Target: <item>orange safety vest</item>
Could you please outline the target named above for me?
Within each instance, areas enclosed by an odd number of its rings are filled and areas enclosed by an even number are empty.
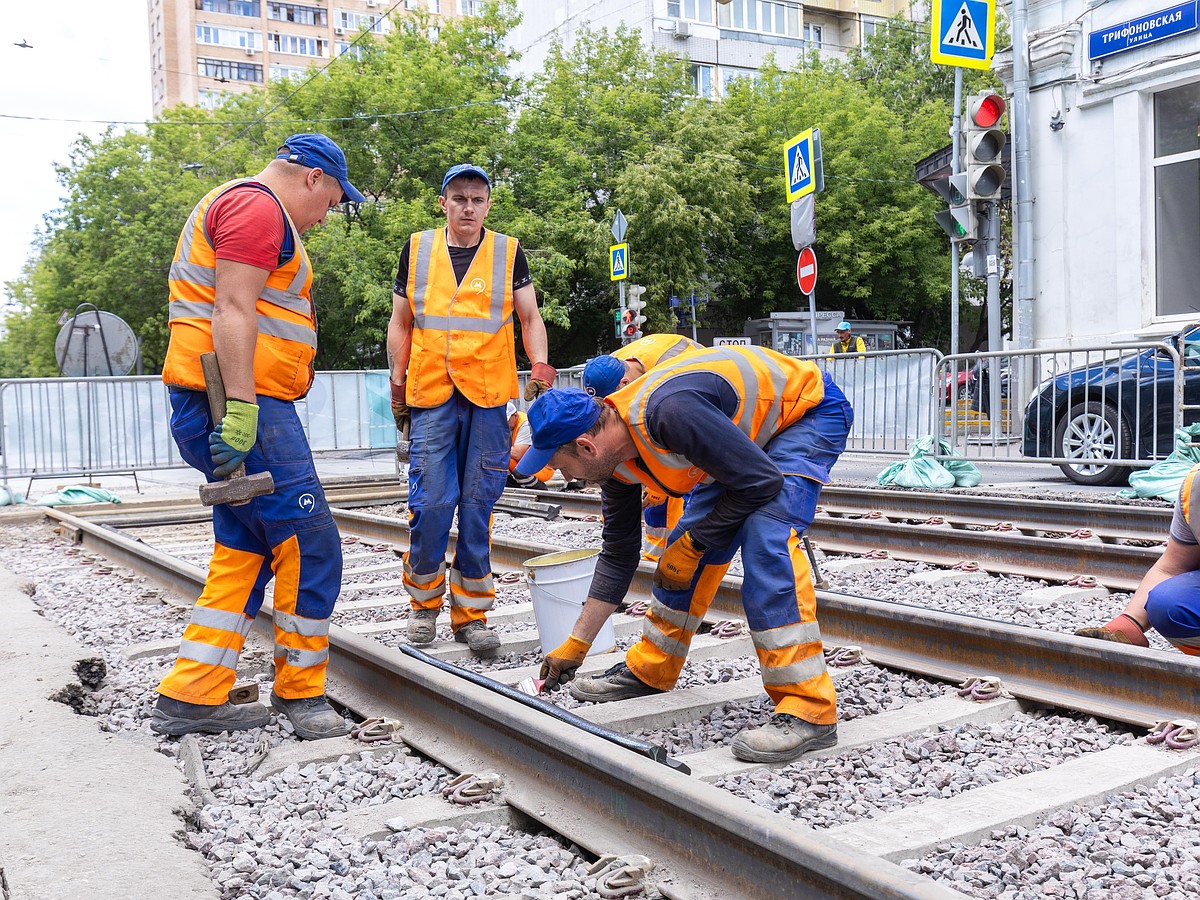
[[[1200,464],[1191,469],[1183,481],[1180,491],[1179,500],[1181,507],[1182,516],[1198,541],[1200,541],[1200,510],[1194,508],[1191,502],[1197,479],[1200,478]]]
[[[656,443],[647,429],[645,418],[649,401],[655,391],[679,376],[699,372],[715,374],[725,379],[742,400],[731,421],[762,449],[776,435],[797,422],[824,398],[823,372],[815,362],[792,358],[763,347],[726,347],[687,354],[654,370],[606,398],[629,427],[638,456],[620,464],[613,474],[617,479],[630,484],[641,482],[653,491],[682,496],[710,477],[684,457]]]
[[[623,361],[638,360],[647,372],[659,364],[667,362],[686,352],[704,349],[703,345],[681,335],[661,333],[645,336],[614,351],[612,356]]]
[[[510,444],[515,446],[518,438],[518,434],[522,427],[527,422],[527,414],[523,411],[516,412],[516,423],[511,429],[511,439]],[[548,482],[553,476],[555,471],[553,467],[547,466],[535,473],[535,478],[542,483]],[[510,472],[514,471],[519,461],[510,457],[509,468]]]
[[[277,201],[292,235],[295,251],[291,259],[272,271],[256,304],[258,330],[254,359],[255,393],[289,401],[305,396],[311,386],[317,341],[315,310],[311,298],[312,266],[301,241],[301,234],[274,193],[253,179],[236,179],[213,189],[195,206],[180,235],[169,276],[169,314],[170,338],[162,373],[164,383],[202,392],[205,388],[199,355],[213,350],[212,323],[216,289],[216,254],[205,227],[205,213],[216,199],[238,185],[254,184]]]
[[[414,319],[406,396],[411,407],[433,408],[449,400],[455,387],[476,406],[487,408],[501,406],[519,393],[514,339],[512,270],[519,241],[506,235],[487,230],[461,285],[456,282],[443,228],[410,236],[407,294]]]

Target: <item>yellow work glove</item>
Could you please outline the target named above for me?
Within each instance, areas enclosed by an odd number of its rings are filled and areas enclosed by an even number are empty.
[[[557,375],[557,370],[548,364],[539,362],[532,365],[530,378],[524,393],[524,400],[529,403],[550,389]]]
[[[706,548],[696,544],[690,533],[685,531],[682,535],[668,546],[659,560],[654,577],[654,585],[665,590],[676,591],[686,590],[690,587],[701,559]]]
[[[391,407],[397,429],[403,438],[407,440],[411,429],[411,411],[406,399],[406,381],[399,384],[390,381],[391,393]]]
[[[540,676],[544,681],[543,690],[553,690],[573,679],[577,670],[584,660],[592,644],[571,634],[563,644],[546,655],[540,668]]]

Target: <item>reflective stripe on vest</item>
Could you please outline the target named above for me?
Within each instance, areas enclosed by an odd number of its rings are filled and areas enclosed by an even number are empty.
[[[1182,514],[1197,541],[1200,542],[1200,509],[1194,508],[1191,503],[1191,499],[1195,492],[1196,483],[1200,476],[1200,464],[1192,468],[1185,478],[1181,486],[1180,499]]]
[[[475,405],[486,408],[503,405],[518,393],[514,338],[512,270],[518,243],[512,237],[487,230],[461,283],[456,280],[443,228],[412,235],[409,246],[410,264],[407,292],[414,320],[407,394],[409,405],[430,409],[447,401],[456,387]]]
[[[786,356],[763,347],[728,347],[685,354],[675,361],[662,365],[606,398],[627,424],[638,453],[636,459],[624,461],[613,474],[617,479],[628,483],[641,482],[653,488],[656,484],[677,497],[686,493],[702,482],[711,481],[707,474],[690,463],[685,457],[657,444],[649,432],[645,420],[650,399],[655,391],[675,378],[694,373],[714,374],[724,379],[742,400],[730,420],[761,449],[777,434],[797,422],[824,398],[823,373],[815,363]]]
[[[313,362],[317,342],[315,312],[311,301],[312,269],[299,232],[276,195],[260,183],[241,178],[213,189],[196,205],[181,232],[169,277],[169,323],[171,334],[163,370],[163,382],[195,390],[205,390],[199,362],[200,354],[213,350],[212,323],[216,289],[216,253],[204,219],[211,204],[228,191],[247,183],[268,194],[279,205],[295,249],[292,258],[271,272],[255,305],[257,325],[254,366],[255,393],[292,401],[306,394],[313,380]]]
[[[667,362],[686,352],[705,349],[702,345],[684,336],[664,333],[649,335],[632,342],[614,351],[612,356],[623,361],[634,359],[641,363],[646,372],[659,365]]]

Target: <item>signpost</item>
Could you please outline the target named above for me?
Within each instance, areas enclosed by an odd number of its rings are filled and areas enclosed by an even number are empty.
[[[818,353],[817,334],[817,316],[815,296],[817,273],[817,262],[812,246],[803,248],[799,255],[796,269],[797,281],[801,291],[808,296],[809,302],[810,326],[814,355]]]
[[[934,63],[987,70],[990,66],[994,48],[995,0],[933,0],[931,20],[931,58]]]
[[[624,243],[620,243],[609,247],[610,257],[610,280],[615,281],[621,281],[626,279],[628,275],[628,245]]]
[[[625,241],[628,222],[618,207],[612,222],[611,229],[616,245],[610,247],[610,280],[617,281],[619,290],[619,304],[616,314],[618,323],[617,328],[618,337],[623,337],[622,326],[626,310],[625,287],[625,280],[628,274],[628,247]],[[620,274],[618,275],[618,261],[620,265]]]
[[[785,146],[785,169],[787,188],[787,202],[791,202],[813,193],[817,190],[817,181],[814,168],[814,129],[810,128],[794,136]]]

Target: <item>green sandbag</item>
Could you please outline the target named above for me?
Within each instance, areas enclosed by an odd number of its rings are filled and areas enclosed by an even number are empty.
[[[960,455],[945,441],[937,441],[939,455],[954,457],[947,460],[929,458],[935,443],[934,436],[928,435],[917,440],[912,447],[908,461],[893,463],[877,476],[877,484],[882,485],[894,484],[903,487],[929,489],[944,489],[954,487],[973,487],[979,484],[982,477],[977,467]]]
[[[24,496],[6,487],[0,487],[0,506],[15,505],[23,504],[26,502]]]
[[[1145,470],[1135,472],[1128,477],[1130,488],[1117,491],[1117,496],[1125,499],[1140,498],[1158,498],[1173,502],[1176,498],[1186,475],[1195,465],[1200,464],[1200,446],[1193,446],[1193,441],[1200,438],[1200,422],[1175,431],[1175,449],[1168,457]]]
[[[83,486],[69,486],[38,500],[34,505],[51,507],[63,505],[72,505],[94,503],[121,503],[120,497],[105,489]]]

